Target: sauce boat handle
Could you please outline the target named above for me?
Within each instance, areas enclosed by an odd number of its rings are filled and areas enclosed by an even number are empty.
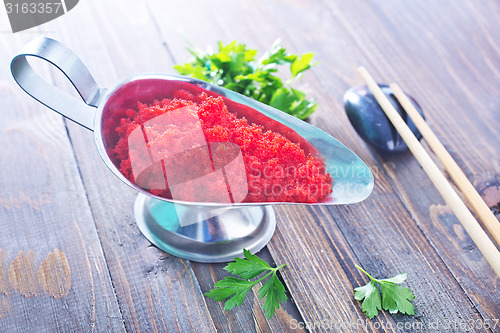
[[[11,62],[11,72],[15,80],[22,89],[28,94],[41,103],[64,116],[88,129],[93,130],[96,108],[107,90],[99,87],[88,70],[76,54],[63,44],[53,39],[42,36],[28,42],[20,53],[13,58]],[[27,60],[28,57],[43,59],[62,71],[76,89],[85,103],[71,96],[45,80],[31,67]]]

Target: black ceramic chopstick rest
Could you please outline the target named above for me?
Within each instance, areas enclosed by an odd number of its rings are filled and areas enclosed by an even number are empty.
[[[393,126],[366,85],[362,85],[348,89],[344,95],[344,106],[349,119],[353,127],[363,140],[377,149],[386,152],[402,152],[408,150],[407,146],[397,131]],[[384,84],[379,84],[379,86],[392,104],[407,124],[416,137],[420,140],[422,136],[410,118],[397,100],[389,86]],[[420,114],[423,116],[423,111],[415,100],[409,96],[412,102]]]

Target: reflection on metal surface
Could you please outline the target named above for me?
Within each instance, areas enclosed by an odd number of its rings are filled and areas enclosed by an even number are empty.
[[[137,106],[137,102],[150,103],[162,96],[171,96],[176,90],[185,89],[222,98],[229,109],[237,110],[238,117],[244,117],[251,123],[262,125],[264,129],[280,134],[297,144],[308,154],[324,158],[326,170],[334,179],[331,196],[314,205],[332,205],[356,203],[366,199],[373,190],[374,182],[372,173],[362,160],[332,136],[309,124],[273,108],[234,92],[196,79],[162,74],[139,75],[120,82],[108,90],[99,87],[78,57],[64,45],[52,39],[42,37],[32,41],[11,61],[11,71],[17,83],[31,96],[42,103],[94,132],[96,146],[107,167],[122,181],[140,193],[135,204],[135,218],[141,231],[153,244],[170,253],[186,259],[208,262],[227,261],[242,253],[244,247],[254,253],[264,247],[273,234],[276,221],[272,207],[261,205],[287,204],[304,204],[293,202],[242,202],[248,191],[243,162],[239,149],[227,142],[215,143],[202,139],[202,132],[198,131],[191,137],[182,138],[186,143],[178,149],[160,150],[150,135],[157,125],[164,130],[177,120],[160,117],[134,130],[128,139],[129,148],[139,156],[133,158],[133,177],[140,186],[132,182],[120,172],[119,166],[109,155],[118,138],[116,120],[122,118],[122,111]],[[30,66],[27,60],[28,56],[46,60],[61,70],[73,84],[83,99],[84,103],[70,96],[41,78]],[[201,191],[201,185],[208,182],[220,182],[220,191]],[[171,189],[171,198],[160,197],[148,192],[152,188],[163,190]],[[187,175],[181,166],[197,164],[199,172]],[[186,200],[186,188],[200,200]],[[196,129],[198,120],[193,117],[191,124]],[[209,200],[200,197],[201,193],[210,196]],[[191,112],[188,108],[177,112]]]
[[[186,259],[201,262],[225,262],[233,260],[233,258],[242,256],[242,248],[247,249],[253,253],[260,251],[271,238],[275,230],[276,222],[274,211],[271,206],[230,207],[217,209],[202,207],[187,206],[166,202],[140,194],[136,199],[134,211],[135,219],[141,232],[157,247],[173,255]],[[187,221],[187,225],[183,225],[183,221]],[[193,224],[193,220],[198,222]]]

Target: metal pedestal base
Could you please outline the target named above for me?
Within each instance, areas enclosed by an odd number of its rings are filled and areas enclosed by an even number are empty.
[[[273,235],[276,225],[274,210],[269,206],[255,206],[215,208],[203,206],[187,206],[171,203],[153,198],[139,193],[135,202],[134,213],[137,224],[143,235],[154,245],[170,254],[185,259],[201,262],[223,262],[232,261],[234,257],[242,256],[242,249],[247,249],[253,253],[257,252],[265,246]]]

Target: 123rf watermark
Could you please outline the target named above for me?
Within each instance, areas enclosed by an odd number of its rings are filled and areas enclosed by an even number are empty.
[[[359,319],[355,321],[350,321],[346,322],[329,319],[314,322],[300,321],[293,319],[290,322],[289,329],[294,330],[300,329],[303,330],[331,330],[354,331],[364,329],[373,331],[382,330],[392,330],[396,329],[400,330],[423,331],[430,330],[445,331],[449,330],[467,332],[474,332],[480,329],[490,329],[494,330],[500,328],[500,319],[469,319],[446,319],[427,322],[380,322],[367,319]]]

